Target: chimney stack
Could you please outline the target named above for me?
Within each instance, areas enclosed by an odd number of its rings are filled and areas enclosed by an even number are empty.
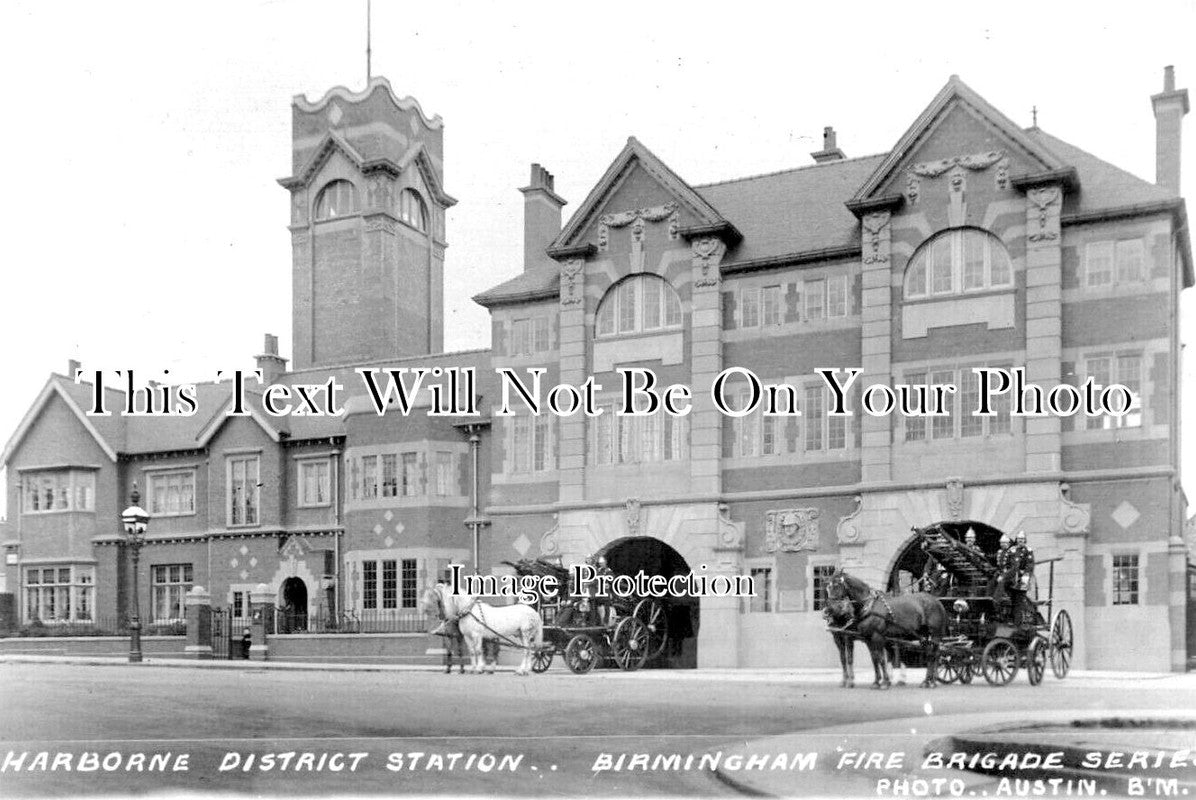
[[[257,369],[261,370],[264,383],[275,383],[286,371],[287,360],[279,356],[278,349],[278,336],[266,333],[263,353],[255,356]]]
[[[560,232],[562,216],[561,211],[566,201],[555,193],[553,175],[537,163],[532,163],[529,185],[518,190],[525,196],[524,227],[524,270],[555,263],[545,252]]]
[[[76,374],[82,367],[81,362],[76,359],[70,359],[68,362],[68,366],[66,376],[72,382],[75,380]]]
[[[1189,111],[1189,98],[1187,89],[1175,90],[1174,66],[1166,66],[1164,72],[1164,83],[1163,92],[1152,96],[1151,100],[1156,121],[1156,184],[1179,196],[1180,192],[1182,119]]]
[[[836,133],[833,127],[829,126],[824,128],[823,137],[823,150],[810,154],[817,164],[822,164],[845,159],[846,157],[842,150],[837,147],[836,138]]]

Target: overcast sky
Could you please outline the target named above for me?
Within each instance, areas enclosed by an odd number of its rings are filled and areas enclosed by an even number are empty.
[[[834,125],[849,157],[887,151],[954,72],[1019,124],[1029,125],[1036,104],[1040,127],[1150,181],[1154,176],[1154,123],[1148,96],[1161,90],[1163,65],[1175,64],[1180,86],[1196,87],[1196,2],[1148,3],[1025,4],[797,3],[420,3],[374,0],[373,70],[445,121],[446,189],[461,201],[449,213],[446,276],[446,346],[451,350],[489,346],[488,315],[467,298],[521,270],[521,194],[532,160],[555,172],[557,191],[575,208],[633,133],[692,184],[806,165],[825,125]],[[148,378],[211,379],[216,370],[250,366],[266,332],[279,334],[284,355],[290,355],[290,253],[288,195],[274,180],[290,174],[290,101],[299,92],[315,100],[335,84],[361,90],[365,81],[365,2],[46,3],[9,1],[0,6],[0,54],[7,189],[0,193],[5,238],[0,263],[0,340],[6,368],[0,402],[0,441],[6,441],[52,371],[64,372],[71,356],[92,368],[134,368]],[[1189,116],[1183,194],[1196,197],[1196,160]],[[1193,340],[1196,300],[1187,292],[1184,341]],[[1190,497],[1196,470],[1192,434],[1184,451]],[[1186,397],[1196,399],[1196,374],[1186,365]]]

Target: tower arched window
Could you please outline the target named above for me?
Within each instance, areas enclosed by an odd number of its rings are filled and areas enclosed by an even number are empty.
[[[605,336],[654,331],[681,327],[681,303],[678,295],[668,282],[656,275],[643,274],[627,278],[615,284],[609,289],[599,305],[596,318],[596,336]]]
[[[915,252],[906,271],[904,296],[908,299],[943,296],[1012,287],[1013,279],[1011,262],[1003,243],[995,236],[979,229],[960,228],[942,232],[926,242]]]
[[[412,189],[408,188],[401,191],[399,205],[399,215],[401,220],[422,232],[426,232],[428,228],[428,213],[426,204],[420,194]]]
[[[348,180],[338,179],[327,184],[321,191],[317,199],[315,209],[315,217],[317,221],[342,217],[356,213],[359,209],[356,187]]]

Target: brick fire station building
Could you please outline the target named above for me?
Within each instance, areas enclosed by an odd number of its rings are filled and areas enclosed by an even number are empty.
[[[691,185],[632,137],[565,225],[551,173],[535,164],[525,194],[525,258],[474,299],[492,312],[492,349],[442,354],[446,192],[441,121],[376,77],[361,93],[335,88],[317,101],[293,100],[293,174],[279,181],[291,197],[293,340],[290,369],[270,336],[257,362],[268,380],[304,385],[336,379],[360,392],[356,368],[474,368],[482,417],[376,414],[365,396],[351,396],[340,418],[230,416],[228,385],[199,385],[199,414],[178,419],[87,415],[92,387],[53,374],[3,451],[10,516],[0,547],[19,625],[83,623],[121,617],[131,604],[131,571],[118,517],[136,481],[151,519],[140,574],[143,617],[156,624],[179,620],[186,591],[201,585],[237,616],[262,584],[308,628],[347,615],[413,614],[424,585],[449,562],[472,563],[488,572],[515,558],[551,556],[570,564],[602,552],[616,571],[753,575],[759,592],[753,599],[683,598],[673,616],[677,666],[814,666],[834,663],[821,616],[821,581],[840,565],[878,586],[908,588],[923,565],[909,529],[941,521],[994,549],[999,532],[1024,530],[1040,561],[1056,557],[1054,599],[1075,621],[1078,668],[1184,669],[1188,554],[1182,535],[1186,504],[1179,484],[1179,295],[1194,282],[1189,229],[1179,189],[1181,124],[1190,102],[1168,68],[1162,91],[1150,98],[1157,124],[1157,180],[1146,182],[1036,127],[1022,129],[953,75],[889,152],[849,159],[830,128],[811,165],[706,185]],[[545,386],[596,379],[603,408],[613,405],[619,367],[651,367],[662,383],[692,385],[695,410],[686,417],[499,416],[495,368],[543,368]],[[1129,415],[1019,418],[1003,403],[994,417],[975,417],[972,367],[1023,367],[1034,384],[1121,383],[1135,392]],[[948,415],[930,419],[860,415],[833,416],[816,367],[861,367],[860,384],[959,384]],[[794,387],[802,416],[724,416],[708,399],[712,379],[730,365]],[[749,386],[739,379],[727,394],[742,403]]]

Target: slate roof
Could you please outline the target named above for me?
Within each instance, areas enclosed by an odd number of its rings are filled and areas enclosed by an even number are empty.
[[[1168,190],[1125,171],[1077,147],[1036,128],[1030,128],[1026,132],[1029,137],[1039,142],[1054,152],[1066,163],[1076,168],[1080,182],[1080,192],[1069,193],[1065,200],[1065,212],[1085,213],[1158,202],[1175,201],[1176,197]]]

